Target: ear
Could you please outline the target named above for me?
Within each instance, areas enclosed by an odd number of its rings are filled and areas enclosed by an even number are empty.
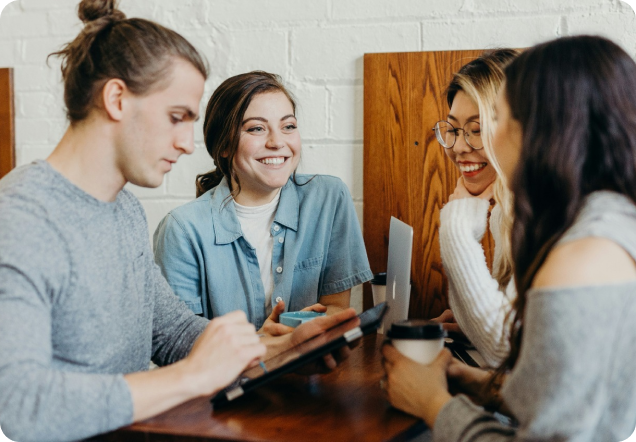
[[[122,120],[123,116],[124,98],[128,90],[123,80],[115,78],[108,80],[102,89],[102,99],[105,111],[112,120],[117,121]]]

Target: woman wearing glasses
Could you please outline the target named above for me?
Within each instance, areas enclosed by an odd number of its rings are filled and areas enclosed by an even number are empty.
[[[496,102],[497,127],[493,139],[494,152],[514,194],[514,233],[512,240],[517,290],[510,352],[492,383],[490,373],[454,361],[446,350],[430,365],[416,364],[387,344],[383,349],[388,380],[385,384],[390,401],[396,407],[423,418],[434,433],[435,442],[454,441],[568,441],[589,442],[626,440],[636,426],[636,324],[636,180],[636,65],[633,59],[617,45],[601,37],[579,36],[553,40],[525,51],[505,69],[506,79]],[[514,426],[505,425],[479,405],[486,400],[492,409],[506,410],[516,421]],[[484,397],[484,386],[502,384],[500,394]],[[455,388],[472,397],[449,395],[447,378]]]
[[[438,320],[455,322],[477,349],[489,366],[497,366],[506,355],[509,349],[505,321],[506,315],[515,296],[510,255],[509,226],[510,196],[498,175],[496,161],[487,156],[483,145],[490,142],[493,131],[493,111],[496,94],[504,78],[503,67],[518,54],[510,48],[487,52],[465,65],[455,74],[446,91],[446,97],[450,109],[446,120],[437,122],[434,131],[447,156],[456,164],[462,174],[454,192],[440,214],[440,245],[443,264],[449,280],[449,301],[452,313],[447,310]],[[490,215],[490,229],[496,244],[492,276],[487,266],[481,243]],[[492,199],[497,202],[489,216]]]

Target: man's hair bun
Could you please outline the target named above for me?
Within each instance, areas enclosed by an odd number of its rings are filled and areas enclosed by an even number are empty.
[[[122,20],[126,18],[125,14],[118,9],[117,8],[117,0],[82,0],[78,7],[78,15],[81,21],[86,24],[104,18],[108,18],[112,20]]]

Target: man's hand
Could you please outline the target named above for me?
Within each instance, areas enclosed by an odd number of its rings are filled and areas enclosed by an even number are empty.
[[[212,320],[196,341],[190,353],[184,360],[186,373],[190,376],[192,388],[199,392],[199,395],[212,395],[233,381],[245,368],[265,354],[267,348],[260,341],[253,325],[248,322],[245,313],[241,311],[235,311]]]

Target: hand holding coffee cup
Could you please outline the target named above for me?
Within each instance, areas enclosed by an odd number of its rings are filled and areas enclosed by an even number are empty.
[[[446,333],[441,323],[423,320],[406,320],[393,323],[387,335],[394,347],[404,355],[417,362],[423,364],[429,364],[435,360],[444,346],[444,340]]]

